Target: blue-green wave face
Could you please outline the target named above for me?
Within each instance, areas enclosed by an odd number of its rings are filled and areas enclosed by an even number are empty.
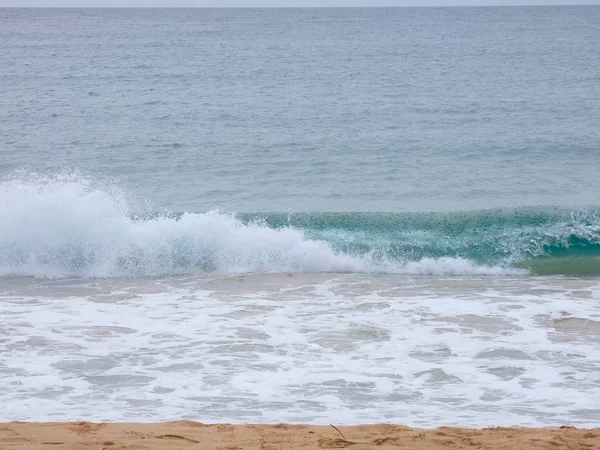
[[[521,208],[447,213],[330,213],[246,214],[240,216],[244,222],[262,221],[272,228],[292,227],[303,230],[308,238],[329,242],[337,252],[366,256],[383,261],[419,261],[425,258],[459,258],[481,265],[523,269],[533,274],[548,275],[600,275],[600,210],[593,208],[575,210],[539,208]]]
[[[62,174],[50,176],[18,175],[0,181],[0,276],[111,277],[205,273],[278,272],[348,272],[444,275],[481,275],[524,274],[557,275],[600,275],[600,208],[575,209],[522,208],[446,213],[275,213],[233,214],[216,211],[173,214],[140,211],[130,205],[125,194],[113,186],[106,186],[77,174]]]

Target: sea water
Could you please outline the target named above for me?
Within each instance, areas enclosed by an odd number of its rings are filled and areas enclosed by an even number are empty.
[[[600,204],[597,199],[600,188],[600,7],[504,8],[248,9],[0,9],[0,387],[0,420],[111,420],[150,421],[186,418],[207,422],[398,423],[421,426],[460,425],[595,426],[600,418]]]

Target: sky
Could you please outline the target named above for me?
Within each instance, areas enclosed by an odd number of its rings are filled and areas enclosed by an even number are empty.
[[[467,6],[480,5],[484,6],[491,5],[575,5],[579,4],[596,5],[600,4],[600,0],[0,0],[0,7],[12,6],[61,7],[195,7],[296,7],[301,6],[305,7],[322,6],[328,7],[359,6]]]

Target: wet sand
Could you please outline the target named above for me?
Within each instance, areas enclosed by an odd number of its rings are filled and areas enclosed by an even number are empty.
[[[570,427],[555,429],[504,428],[464,429],[446,427],[430,430],[418,429],[395,425],[366,425],[338,427],[339,431],[330,426],[286,425],[231,425],[227,424],[205,425],[201,423],[188,421],[148,424],[126,423],[101,424],[88,422],[68,423],[43,423],[13,422],[0,424],[0,449],[31,449],[76,450],[83,449],[122,450],[150,450],[154,449],[177,450],[231,450],[244,449],[257,450],[349,448],[353,450],[368,449],[491,449],[497,450],[510,449],[571,449],[583,450],[600,448],[600,429],[577,429]]]

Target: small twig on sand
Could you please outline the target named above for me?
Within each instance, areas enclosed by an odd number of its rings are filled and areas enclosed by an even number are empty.
[[[345,442],[349,442],[342,433],[337,427],[331,424],[329,425],[334,428],[341,436]]]

